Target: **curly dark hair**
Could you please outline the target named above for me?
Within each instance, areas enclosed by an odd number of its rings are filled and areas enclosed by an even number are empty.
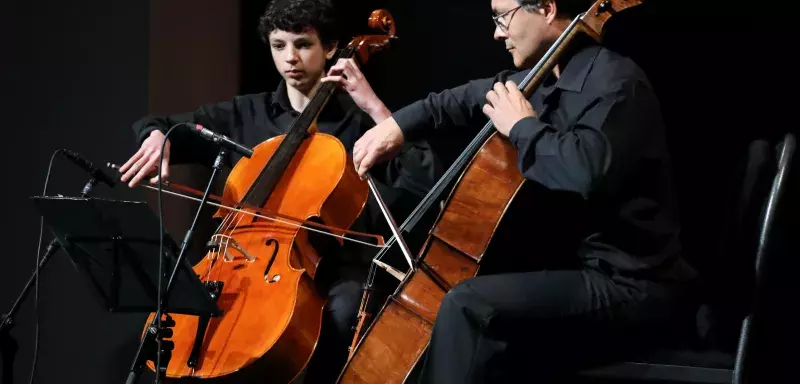
[[[260,18],[258,30],[262,41],[267,43],[271,32],[275,30],[281,30],[300,33],[313,29],[317,32],[322,43],[328,45],[338,40],[337,17],[332,3],[328,0],[274,0]]]

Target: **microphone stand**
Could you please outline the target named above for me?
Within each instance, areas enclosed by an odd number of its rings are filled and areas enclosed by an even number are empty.
[[[55,253],[61,249],[61,244],[54,238],[47,247],[44,255],[41,259],[37,267],[9,311],[0,316],[0,352],[2,356],[4,374],[2,383],[11,383],[13,374],[13,355],[16,353],[17,345],[10,336],[10,330],[14,323],[13,319],[21,303],[26,297],[30,290],[35,280],[38,273]],[[85,185],[79,197],[84,198],[88,197],[91,191],[98,181],[97,177],[92,177]]]
[[[160,384],[164,380],[171,355],[171,351],[174,347],[174,342],[162,339],[172,337],[172,327],[176,324],[169,315],[165,305],[171,292],[173,282],[189,244],[202,209],[210,193],[214,181],[218,172],[221,168],[222,161],[226,154],[224,146],[219,152],[212,168],[212,173],[190,228],[188,229],[182,242],[178,256],[165,289],[159,293],[159,298],[161,311],[156,312],[141,341],[125,384],[136,384],[146,361],[153,361],[156,365],[156,375],[155,384]],[[166,316],[166,319],[159,322],[162,316]],[[159,255],[163,266],[163,255]],[[155,358],[153,352],[157,353]]]

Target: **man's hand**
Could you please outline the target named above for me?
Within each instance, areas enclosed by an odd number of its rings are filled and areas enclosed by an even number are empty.
[[[340,59],[329,71],[327,76],[321,79],[322,82],[335,82],[348,92],[358,107],[367,113],[376,123],[380,123],[392,114],[377,96],[353,59]]]
[[[483,113],[487,115],[493,122],[497,130],[502,134],[508,138],[510,131],[516,123],[526,117],[533,116],[537,116],[531,104],[518,89],[514,82],[509,80],[504,84],[499,82],[495,84],[492,90],[487,93],[486,98],[488,102],[483,108]]]
[[[389,117],[368,131],[354,144],[353,157],[355,168],[362,180],[366,178],[366,173],[373,165],[390,159],[398,154],[402,148],[404,141],[404,136],[399,126],[393,118]]]
[[[154,130],[146,140],[144,140],[140,148],[119,170],[123,175],[120,180],[127,183],[130,178],[129,187],[134,187],[145,177],[159,169],[158,164],[161,154],[161,146],[165,139],[165,135],[160,130]],[[164,147],[164,155],[163,162],[160,167],[162,180],[166,180],[169,174],[170,141],[167,141]],[[158,182],[158,176],[150,178],[150,183],[154,184]]]

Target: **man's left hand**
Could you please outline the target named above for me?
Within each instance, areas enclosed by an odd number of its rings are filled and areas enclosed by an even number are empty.
[[[509,136],[510,131],[515,124],[524,118],[531,116],[536,117],[536,114],[531,104],[518,89],[514,82],[509,80],[504,84],[499,82],[495,83],[493,89],[488,92],[486,96],[488,103],[483,106],[483,111],[492,121],[496,129],[505,136]]]

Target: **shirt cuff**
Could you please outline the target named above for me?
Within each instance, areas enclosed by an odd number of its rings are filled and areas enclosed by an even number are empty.
[[[509,139],[514,146],[518,149],[525,147],[529,141],[539,134],[542,130],[546,128],[547,124],[532,116],[528,116],[518,121],[511,129],[509,133]]]
[[[422,101],[417,101],[393,113],[392,117],[400,128],[404,136],[404,141],[413,141],[419,136],[427,121],[424,117],[426,115],[425,108]]]
[[[138,127],[135,127],[135,132],[137,137],[137,141],[140,146],[142,143],[150,134],[152,132],[159,129],[158,125],[149,124],[151,125],[146,125]]]

